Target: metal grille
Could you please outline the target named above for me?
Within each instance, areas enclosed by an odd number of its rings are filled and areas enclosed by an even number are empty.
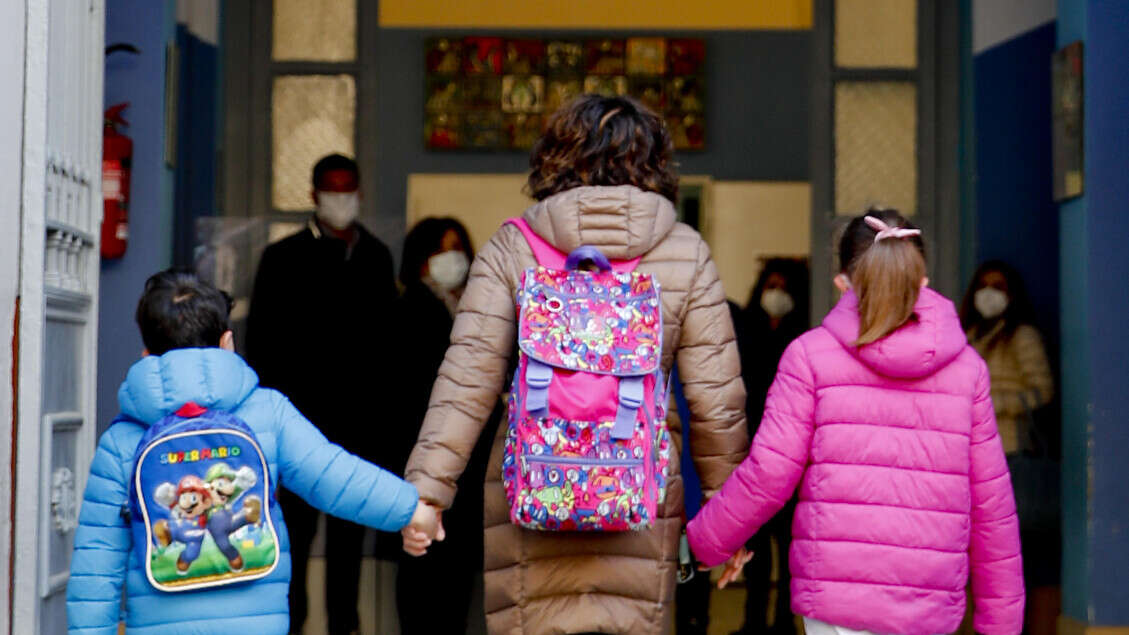
[[[907,216],[916,212],[917,181],[916,129],[917,125],[916,86],[909,82],[854,82],[842,81],[835,85],[835,208],[837,214],[856,215],[871,204],[896,208]]]
[[[354,156],[355,104],[355,81],[352,75],[287,75],[274,78],[272,101],[272,202],[275,209],[286,211],[303,211],[312,209],[313,203],[310,196],[312,167],[319,159],[327,154],[336,153]]]
[[[835,0],[835,64],[842,68],[917,68],[917,0]]]
[[[345,62],[356,60],[356,3],[348,0],[274,0],[272,58],[276,61],[300,61]]]

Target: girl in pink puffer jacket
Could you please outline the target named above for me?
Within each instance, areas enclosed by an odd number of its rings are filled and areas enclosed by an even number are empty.
[[[807,633],[846,633],[852,630],[911,635],[950,633],[959,627],[965,612],[966,584],[971,574],[975,631],[989,635],[1011,635],[1021,632],[1024,598],[1018,524],[1008,469],[996,427],[986,364],[968,344],[952,302],[924,286],[927,282],[921,233],[891,209],[853,219],[840,242],[841,273],[835,280],[844,296],[819,327],[799,337],[783,354],[750,455],[688,526],[689,543],[700,562],[711,567],[729,560],[723,581],[731,579],[747,556],[741,546],[800,488],[789,561],[793,612],[804,617]]]

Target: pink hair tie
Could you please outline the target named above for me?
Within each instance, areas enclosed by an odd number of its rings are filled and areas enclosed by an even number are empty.
[[[923,232],[919,229],[909,229],[902,227],[891,227],[879,218],[872,216],[865,216],[864,220],[868,226],[877,232],[874,243],[890,238],[899,239],[920,236]]]

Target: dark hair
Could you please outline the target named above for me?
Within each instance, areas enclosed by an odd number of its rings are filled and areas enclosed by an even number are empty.
[[[230,329],[229,318],[232,300],[228,294],[199,279],[194,272],[178,269],[169,269],[153,275],[147,280],[136,311],[136,321],[140,329],[144,345],[150,354],[160,355],[170,350],[180,348],[216,347],[224,333]]]
[[[455,231],[463,245],[469,260],[473,260],[474,254],[467,230],[458,220],[448,217],[430,217],[421,220],[411,229],[405,239],[399,278],[402,284],[407,286],[420,281],[420,270],[423,264],[440,249],[443,237],[450,231]]]
[[[350,158],[340,154],[330,154],[319,160],[315,165],[312,172],[312,182],[314,189],[319,189],[323,178],[327,172],[340,170],[350,172],[359,180],[359,170],[356,162]]]
[[[784,319],[788,321],[801,321],[806,331],[809,319],[810,305],[810,274],[806,260],[795,258],[770,258],[765,263],[750,294],[745,310],[752,313],[764,314],[760,301],[769,277],[777,273],[785,279],[787,291],[794,301],[794,308]]]
[[[678,179],[673,160],[673,143],[662,118],[635,100],[627,97],[605,97],[588,93],[576,98],[551,116],[546,131],[534,145],[530,160],[531,171],[526,188],[527,193],[539,201],[558,193],[581,186],[633,185],[643,190],[655,192],[676,203],[678,192]]]
[[[1011,337],[1020,325],[1033,325],[1035,321],[1035,313],[1023,280],[1018,271],[1003,261],[999,260],[989,260],[980,265],[973,276],[960,308],[960,317],[963,328],[967,331],[972,331],[974,337],[980,337],[1002,320],[1004,325],[1000,335],[1006,338]],[[1003,314],[994,320],[985,320],[975,307],[974,296],[986,274],[993,271],[1001,273],[1007,282],[1009,302]]]
[[[875,242],[877,232],[864,221],[867,216],[878,218],[891,227],[918,229],[894,209],[870,209],[866,214],[855,218],[847,225],[839,245],[840,271],[847,274],[858,298],[860,325],[856,346],[862,346],[881,339],[899,328],[911,318],[920,292],[921,281],[926,275],[924,243],[919,235],[906,238],[895,238]]]

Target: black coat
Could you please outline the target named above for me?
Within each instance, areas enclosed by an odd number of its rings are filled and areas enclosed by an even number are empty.
[[[402,475],[409,455],[417,439],[428,405],[430,394],[450,341],[449,336],[454,322],[445,304],[425,285],[417,282],[408,286],[396,306],[394,330],[399,334],[396,341],[397,353],[397,415],[396,431],[391,439],[396,448],[393,452],[397,459],[386,467]]]
[[[397,334],[396,373],[395,377],[397,417],[388,439],[393,446],[387,468],[401,475],[416,442],[426,414],[432,388],[449,345],[453,320],[445,304],[425,284],[417,282],[407,286],[397,305],[393,330]],[[454,505],[444,513],[444,521],[450,541],[458,545],[457,551],[463,552],[465,566],[481,567],[483,489],[489,455],[502,413],[500,405],[494,409],[457,484],[458,490]]]
[[[788,345],[807,330],[807,316],[794,311],[783,318],[776,329],[772,329],[769,316],[757,305],[741,310],[731,303],[730,307],[734,322],[742,365],[742,377],[746,387],[747,399],[746,408],[750,439],[754,437],[761,420],[768,391],[775,377],[780,359]]]
[[[396,296],[391,255],[385,245],[358,225],[358,239],[350,251],[343,240],[324,235],[313,222],[304,230],[268,247],[263,253],[255,282],[246,334],[247,360],[259,375],[261,386],[276,388],[285,396],[332,441],[359,455],[382,464],[387,446],[379,433],[389,413],[391,364],[388,328]]]

